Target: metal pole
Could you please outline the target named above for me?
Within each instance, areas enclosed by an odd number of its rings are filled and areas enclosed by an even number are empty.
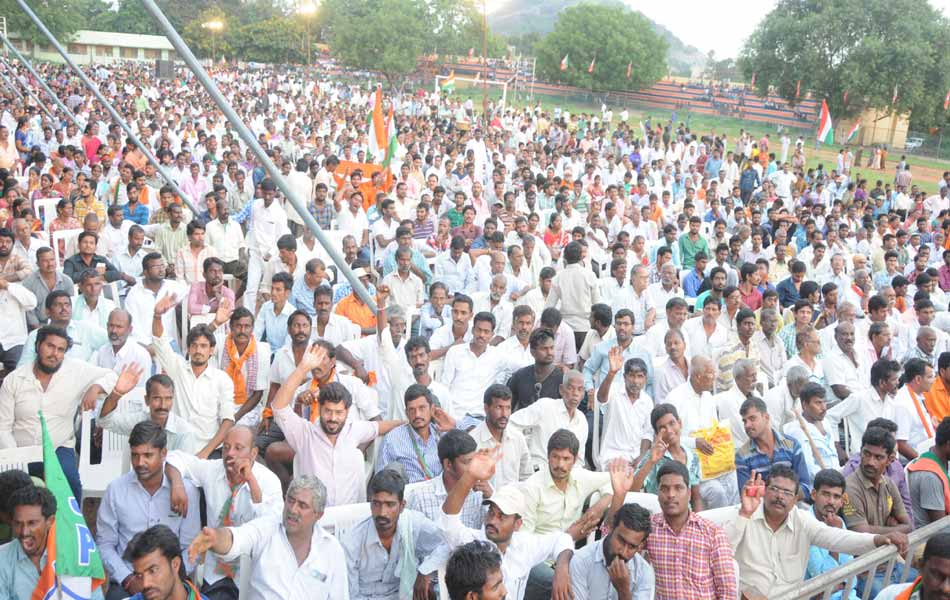
[[[75,116],[46,83],[28,60],[23,56],[9,40],[5,34],[0,34],[0,38],[6,47],[10,49],[19,62],[24,65],[31,74],[35,78],[57,105],[68,117],[79,130],[83,127]]]
[[[199,212],[182,191],[172,177],[170,177],[149,148],[144,145],[125,120],[115,109],[83,71],[75,64],[66,51],[24,0],[16,0],[22,9],[49,41],[83,83],[106,108],[114,121],[116,121],[146,158],[152,164],[167,183],[171,186],[182,201],[192,212],[194,217],[198,216]]]
[[[47,114],[54,123],[58,120],[48,109],[32,90],[29,85],[23,85],[24,89],[43,112]],[[15,86],[16,79],[14,75],[13,82],[12,82],[4,75],[4,81],[16,91]],[[9,66],[9,65],[4,62],[5,67],[12,71]],[[22,93],[19,98],[23,98]]]
[[[345,261],[339,249],[333,246],[304,204],[286,182],[281,173],[266,154],[254,135],[244,123],[225,98],[178,33],[161,10],[153,0],[143,0],[144,7],[155,18],[180,57],[186,64],[238,133],[241,138],[252,151],[288,201],[301,217],[336,265],[344,275],[362,301],[376,312],[377,308],[375,301],[366,288]]]
[[[6,86],[20,99],[26,101],[23,95],[17,88],[6,76],[6,75],[0,72],[0,77]]]

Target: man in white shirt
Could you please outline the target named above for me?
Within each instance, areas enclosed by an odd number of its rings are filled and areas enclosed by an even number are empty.
[[[247,243],[249,252],[245,306],[254,307],[265,264],[276,252],[277,239],[282,235],[290,233],[287,223],[287,215],[279,203],[275,202],[276,186],[272,180],[266,178],[261,184],[262,198],[254,200],[247,236]]]
[[[107,328],[109,343],[100,348],[94,356],[93,363],[99,367],[112,370],[118,373],[128,364],[137,364],[144,374],[149,374],[152,369],[152,360],[147,350],[139,344],[134,342],[128,342],[132,331],[131,315],[125,310],[116,308],[112,310],[108,317]],[[136,400],[142,400],[144,391],[145,382],[143,378],[136,386],[137,394]]]
[[[492,384],[484,393],[485,420],[469,433],[478,445],[478,450],[493,450],[501,448],[494,475],[490,481],[491,486],[496,489],[525,480],[533,474],[530,451],[524,436],[517,427],[507,427],[510,422],[512,393],[504,384]]]
[[[336,600],[349,598],[349,586],[345,554],[339,542],[319,525],[319,519],[323,516],[327,500],[326,488],[318,478],[312,475],[300,475],[291,482],[284,499],[282,517],[271,514],[236,527],[204,528],[188,549],[189,558],[193,560],[208,550],[218,555],[221,561],[233,561],[244,555],[250,555],[251,573],[247,592],[249,600],[268,600],[276,597],[285,600]]]
[[[588,435],[588,425],[586,417],[578,408],[581,401],[585,399],[584,380],[583,374],[575,370],[568,370],[564,375],[560,389],[560,398],[540,398],[530,405],[515,412],[511,416],[510,422],[524,433],[530,431],[526,437],[531,453],[533,466],[536,471],[547,468],[548,440],[555,431],[566,429],[575,434],[581,445],[579,460],[583,465],[585,448]]]
[[[623,353],[619,346],[615,346],[608,351],[609,368],[597,391],[597,401],[608,408],[604,416],[606,422],[599,456],[596,462],[602,468],[615,458],[621,458],[630,464],[637,464],[637,459],[648,449],[653,436],[650,420],[650,414],[653,407],[653,400],[643,391],[647,382],[647,366],[641,358],[624,359]],[[623,370],[622,379],[615,378]]]
[[[434,280],[445,284],[449,295],[464,291],[467,279],[472,268],[471,258],[465,251],[465,240],[461,236],[457,236],[452,239],[449,250],[439,255],[436,260],[434,268]]]
[[[497,380],[498,374],[507,359],[496,347],[490,345],[490,340],[494,337],[495,319],[491,313],[483,312],[475,315],[471,331],[472,337],[470,343],[452,345],[445,355],[441,381],[453,394],[450,416],[460,421],[467,415],[482,417],[484,408],[482,403],[484,391]]]
[[[26,313],[37,307],[37,297],[20,283],[16,282],[9,282],[0,276],[0,322],[4,323],[0,337],[0,367],[7,372],[11,372],[16,368],[22,353],[24,345],[28,338]]]
[[[904,384],[896,394],[894,400],[897,407],[897,426],[898,452],[907,460],[912,460],[931,446],[935,437],[935,423],[925,404],[924,393],[930,390],[935,381],[935,372],[930,363],[918,358],[912,358],[905,363],[902,378]]]
[[[827,411],[827,405],[825,399],[825,389],[819,384],[808,382],[803,387],[800,395],[801,411],[800,417],[786,424],[782,430],[785,435],[799,441],[808,470],[813,478],[820,471],[827,468],[836,468],[838,464],[838,457],[835,445],[838,429],[833,429],[825,418]]]

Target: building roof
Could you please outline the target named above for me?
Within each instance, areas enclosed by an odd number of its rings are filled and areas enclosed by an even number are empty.
[[[165,36],[146,35],[84,30],[78,30],[69,40],[63,40],[64,43],[134,48],[166,50],[175,50]],[[11,31],[10,38],[16,38],[21,37],[16,33]]]

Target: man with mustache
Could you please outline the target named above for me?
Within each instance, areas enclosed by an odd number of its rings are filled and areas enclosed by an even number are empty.
[[[741,404],[739,411],[745,432],[749,439],[742,446],[736,449],[735,461],[738,484],[741,490],[754,475],[760,475],[764,478],[768,478],[769,471],[777,465],[785,465],[791,468],[798,474],[798,478],[804,497],[809,497],[811,488],[811,475],[808,469],[801,446],[798,441],[781,433],[771,425],[771,419],[765,404],[761,399],[754,396]]]
[[[420,512],[405,508],[404,492],[406,481],[396,469],[387,468],[375,473],[369,484],[369,492],[371,516],[354,525],[340,540],[346,556],[350,599],[364,599],[410,597],[409,590],[415,590],[415,597],[430,597],[431,574],[435,571],[434,566],[425,567],[428,572],[423,574],[421,565],[443,542],[442,531]],[[416,566],[410,572],[407,565]]]
[[[125,309],[115,308],[109,313],[106,326],[109,344],[104,345],[94,354],[93,362],[96,366],[112,370],[117,373],[127,364],[133,363],[139,366],[143,374],[150,373],[152,368],[152,360],[146,349],[136,342],[129,343],[129,338],[132,332],[132,323],[131,316]],[[145,380],[140,378],[135,390],[144,392]],[[140,394],[136,400],[142,397]]]
[[[438,442],[444,432],[454,428],[454,423],[440,407],[435,404],[433,395],[423,385],[413,384],[406,391],[404,397],[405,412],[409,422],[395,429],[385,436],[380,445],[376,461],[377,473],[398,464],[404,468],[406,483],[412,483],[429,480],[441,475],[442,468],[438,456]]]
[[[199,511],[193,510],[184,517],[171,511],[171,486],[164,472],[167,437],[161,426],[147,419],[134,426],[129,437],[132,471],[126,473],[108,485],[97,515],[96,541],[110,584],[105,600],[119,600],[144,591],[142,579],[134,573],[131,563],[122,558],[128,542],[136,533],[158,524],[167,525],[186,547],[200,530]],[[184,487],[189,503],[197,506],[198,492],[191,482],[185,482]]]
[[[928,540],[924,548],[920,576],[912,582],[893,585],[886,588],[877,596],[875,600],[950,600],[950,590],[947,585],[950,580],[950,533],[941,532],[936,534]]]
[[[839,514],[845,500],[845,478],[840,472],[833,468],[819,470],[815,476],[812,496],[813,504],[812,511],[817,519],[830,527],[847,530],[843,520]],[[830,551],[824,548],[813,546],[809,551],[809,560],[805,575],[806,580],[836,568],[852,560],[852,556]],[[852,589],[849,594],[841,593],[840,597],[849,600],[858,600]]]
[[[507,429],[512,411],[512,393],[507,386],[500,384],[492,384],[485,392],[484,397],[485,419],[470,432],[472,437],[478,445],[479,450],[501,448],[494,475],[490,483],[496,489],[508,484],[526,480],[534,473],[531,463],[530,451],[524,436],[516,427]],[[529,307],[523,306],[515,309],[523,308],[531,311]]]
[[[123,558],[131,565],[133,573],[140,582],[142,591],[130,597],[129,600],[208,600],[184,575],[182,549],[182,545],[177,535],[165,525],[155,525],[137,534],[128,542]]]
[[[73,342],[67,351],[68,357],[84,362],[88,362],[100,348],[107,344],[108,338],[105,330],[91,321],[79,321],[73,319],[73,308],[70,294],[61,290],[56,290],[49,293],[45,299],[45,305],[49,320],[49,325],[65,330]],[[38,330],[33,330],[28,336],[19,360],[18,368],[31,363],[36,357],[35,349]]]
[[[364,459],[360,447],[402,425],[403,421],[372,421],[348,419],[349,411],[353,402],[351,392],[336,380],[322,385],[316,377],[311,380],[317,383],[318,394],[312,388],[309,394],[318,398],[316,407],[309,401],[311,413],[318,411],[319,418],[317,424],[300,416],[291,406],[300,386],[313,376],[312,372],[322,367],[331,360],[327,347],[316,343],[304,353],[299,363],[275,395],[271,406],[275,421],[285,435],[287,443],[294,452],[294,469],[297,475],[313,474],[332,485],[327,491],[327,504],[333,506],[361,502],[365,498]]]
[[[0,546],[0,597],[22,599],[30,598],[38,583],[40,574],[45,566],[46,561],[53,558],[46,556],[47,537],[55,520],[56,506],[56,499],[48,489],[30,485],[15,490],[7,501],[11,511],[14,540]],[[101,588],[92,593],[91,600],[102,600]]]
[[[258,453],[251,430],[244,426],[234,426],[224,435],[221,459],[208,460],[180,451],[168,453],[164,471],[171,488],[171,509],[181,515],[187,515],[189,511],[199,511],[199,507],[189,502],[184,482],[185,477],[203,490],[205,509],[209,528],[238,526],[263,517],[270,519],[278,518],[284,508],[279,479],[261,463],[257,462]],[[205,561],[204,582],[200,591],[211,600],[238,600],[237,582],[239,575],[235,555],[222,558],[211,556]],[[193,545],[203,536],[199,534]],[[193,563],[194,557],[188,559]]]
[[[560,398],[541,398],[532,404],[513,413],[509,422],[524,433],[530,430],[530,434],[525,436],[530,449],[535,470],[546,470],[548,463],[548,443],[552,433],[565,428],[573,433],[580,442],[580,453],[577,458],[583,465],[585,445],[588,435],[588,423],[586,417],[578,407],[585,397],[584,384],[584,377],[579,371],[570,370],[565,373],[560,389]]]
[[[745,483],[741,495],[741,503],[734,518],[727,519],[725,529],[734,550],[734,557],[739,566],[741,592],[748,598],[756,600],[783,597],[794,592],[801,584],[809,558],[809,550],[813,545],[830,551],[855,555],[866,553],[881,545],[896,545],[901,553],[906,553],[908,541],[904,533],[894,531],[884,534],[861,533],[834,528],[806,515],[805,510],[797,507],[796,502],[799,492],[799,475],[793,468],[780,464],[772,468],[766,481],[757,473]],[[771,552],[763,552],[762,548],[770,548]]]
[[[318,523],[324,512],[327,500],[327,490],[321,481],[313,475],[300,475],[292,481],[283,502],[277,502],[282,509],[282,516],[272,515],[257,519],[238,527],[204,528],[188,549],[189,559],[193,561],[202,553],[210,550],[224,561],[235,561],[242,555],[250,555],[251,571],[247,593],[250,600],[336,600],[349,598],[349,586],[344,552],[336,538],[323,529]]]
[[[254,316],[246,307],[238,307],[232,313],[229,320],[230,332],[225,339],[223,344],[219,344],[218,363],[234,384],[234,403],[235,407],[234,422],[253,428],[260,422],[261,412],[258,408],[264,392],[268,387],[268,376],[271,352],[269,344],[258,340],[254,335]]]

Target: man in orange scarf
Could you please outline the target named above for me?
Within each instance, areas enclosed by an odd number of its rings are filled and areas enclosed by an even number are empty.
[[[910,583],[905,583],[888,586],[876,596],[876,600],[934,600],[950,598],[950,590],[948,590],[948,581],[950,581],[950,532],[941,532],[936,534],[928,540],[925,546],[922,559],[923,564],[916,579]]]
[[[219,364],[234,384],[234,401],[236,406],[235,423],[253,428],[260,422],[260,413],[257,409],[268,383],[268,374],[270,362],[270,344],[256,340],[253,334],[254,326],[254,316],[247,308],[239,307],[233,311],[229,321],[230,332],[220,346]]]

